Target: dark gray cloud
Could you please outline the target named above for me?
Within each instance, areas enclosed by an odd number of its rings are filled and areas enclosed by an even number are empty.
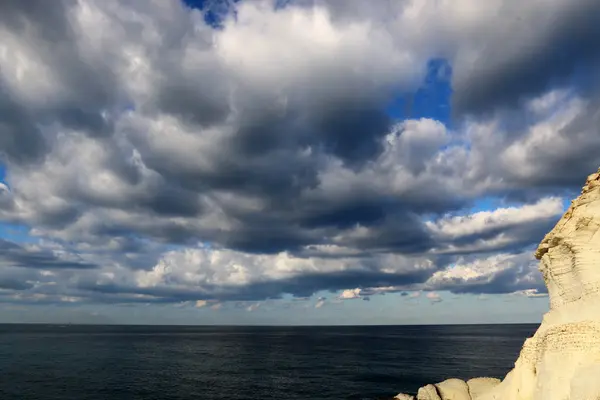
[[[13,46],[15,38],[29,42],[30,48],[24,51],[36,52],[36,58],[25,61],[35,72],[38,83],[53,85],[57,90],[53,93],[37,93],[27,92],[32,88],[18,88],[6,78],[19,67],[17,59],[7,59],[5,64],[0,66],[7,75],[0,77],[0,117],[2,121],[0,128],[0,156],[19,163],[39,160],[50,148],[47,138],[40,130],[40,125],[51,125],[59,122],[65,127],[83,130],[92,135],[108,135],[112,130],[109,122],[102,113],[113,107],[117,94],[114,75],[101,60],[86,59],[81,52],[68,12],[77,2],[67,0],[58,1],[50,8],[42,1],[21,2],[10,0],[0,4],[0,28],[6,29],[12,37],[5,38],[9,44],[8,55],[17,55],[25,49]],[[27,100],[18,101],[17,97]]]
[[[125,295],[139,295],[148,296],[147,301],[152,302],[174,302],[200,300],[240,301],[257,301],[267,299],[279,299],[284,293],[303,298],[325,290],[333,292],[350,287],[362,287],[400,285],[410,285],[424,282],[431,276],[432,270],[426,270],[396,274],[388,274],[377,271],[362,270],[348,271],[325,273],[309,273],[285,279],[253,283],[242,287],[222,285],[205,285],[201,288],[188,287],[180,288],[167,285],[148,287],[143,287],[110,283],[104,284],[82,281],[77,285],[76,289],[95,293]],[[144,302],[144,297],[139,299]]]
[[[19,291],[30,289],[34,286],[33,283],[22,280],[17,277],[6,276],[8,277],[0,277],[0,289],[4,290]]]
[[[40,269],[90,269],[97,268],[96,264],[90,263],[68,254],[55,253],[46,249],[40,249],[33,247],[28,248],[0,238],[0,264],[9,267],[18,267]]]
[[[65,39],[68,35],[69,26],[65,9],[70,0],[58,0],[51,9],[47,7],[47,3],[42,0],[35,0],[24,2],[17,0],[7,0],[2,2],[1,8],[2,12],[0,20],[3,24],[7,24],[11,29],[19,32],[23,32],[28,29],[34,29],[40,32],[40,36],[46,38],[51,41],[57,41]],[[31,21],[34,24],[28,26]],[[70,1],[71,5],[74,2]]]
[[[372,110],[368,103],[360,102],[360,103],[339,106],[328,112],[322,117],[317,117],[317,132],[322,133],[317,136],[323,140],[322,145],[326,152],[334,154],[349,163],[362,162],[366,159],[371,159],[381,151],[382,147],[378,139],[389,132],[391,121],[382,104],[376,105]]]
[[[575,90],[564,90],[556,89],[528,102],[517,112],[499,112],[490,120],[468,126],[474,132],[471,138],[471,163],[469,167],[473,180],[486,179],[492,183],[488,190],[488,194],[503,196],[519,202],[533,202],[542,197],[555,194],[573,198],[579,191],[589,173],[595,170],[600,162],[597,155],[600,150],[600,133],[598,126],[600,119],[600,101],[598,95],[584,96]],[[520,121],[516,125],[510,124],[516,120]]]
[[[584,76],[591,70],[597,69],[600,58],[600,45],[596,38],[600,36],[600,4],[594,0],[578,0],[564,7],[551,6],[528,11],[524,14],[520,13],[513,2],[506,2],[501,12],[511,15],[501,31],[485,45],[470,68],[468,77],[459,83],[453,97],[453,110],[458,116],[467,113],[485,113],[501,107],[517,107],[522,101],[557,87],[574,85],[584,90],[588,90],[590,76]],[[538,24],[538,30],[532,29],[531,23]],[[515,41],[522,37],[521,44]]]
[[[565,126],[559,126],[554,138],[555,145],[540,148],[535,157],[531,157],[530,164],[533,170],[530,174],[523,177],[524,184],[535,182],[542,187],[555,187],[578,191],[585,181],[585,177],[596,168],[600,161],[596,155],[600,150],[600,97],[596,94],[593,98],[585,100],[578,112]],[[533,151],[532,145],[528,150]],[[556,151],[560,145],[560,151]]]
[[[157,102],[156,107],[161,110],[203,127],[209,127],[224,120],[230,111],[225,88],[218,83],[221,79],[202,79],[195,82],[195,77],[193,72],[180,72],[181,75],[177,75],[177,65],[172,65],[176,62],[175,58],[170,65],[164,66],[166,74],[173,74],[162,77],[157,92]]]
[[[47,153],[47,145],[32,116],[25,108],[13,99],[7,88],[0,82],[0,160],[5,162],[10,161],[24,163],[38,159]]]

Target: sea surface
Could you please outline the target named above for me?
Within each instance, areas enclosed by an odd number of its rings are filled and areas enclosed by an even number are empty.
[[[538,325],[514,325],[394,326],[342,327],[214,327],[182,326],[112,326],[0,325],[0,399],[5,400],[138,400],[177,400],[210,399],[220,400],[373,399],[383,396],[392,396],[400,392],[415,392],[420,386],[452,377],[467,378],[479,376],[503,377],[512,367],[524,339],[533,334]]]

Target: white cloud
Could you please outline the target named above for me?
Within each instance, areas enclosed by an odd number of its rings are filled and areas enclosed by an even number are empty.
[[[204,300],[197,300],[195,304],[196,308],[201,308],[205,307],[209,304],[208,301]]]
[[[531,251],[518,254],[499,253],[483,258],[470,258],[459,257],[455,263],[442,270],[435,272],[423,286],[432,289],[449,290],[460,293],[470,292],[477,293],[505,293],[510,292],[509,287],[516,288],[528,288],[535,290],[543,285],[542,279],[537,268],[537,263]]]
[[[348,300],[361,298],[361,291],[360,287],[355,289],[347,289],[343,291],[342,292],[338,297],[338,299],[344,300]]]
[[[464,216],[446,217],[436,221],[427,221],[427,227],[437,234],[452,238],[464,236],[480,234],[487,230],[492,230],[501,229],[520,224],[529,224],[536,221],[551,218],[558,218],[564,212],[562,199],[554,197],[542,199],[533,204],[526,204],[520,207],[498,208],[494,210],[481,211]]]
[[[426,295],[426,297],[432,304],[442,302],[443,300],[439,294],[435,292],[428,292]]]
[[[319,297],[316,302],[314,307],[317,308],[315,309],[321,308],[326,305],[326,298],[322,297]]]
[[[538,289],[526,289],[524,290],[517,291],[511,294],[520,295],[531,298],[546,297],[548,297],[548,293],[543,293],[538,291]]]

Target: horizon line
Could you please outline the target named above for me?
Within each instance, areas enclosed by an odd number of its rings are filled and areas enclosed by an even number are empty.
[[[131,323],[127,324],[117,323],[65,323],[53,322],[49,323],[43,322],[0,322],[0,326],[5,325],[34,325],[57,326],[103,326],[142,327],[407,327],[430,326],[475,326],[498,325],[538,325],[542,322],[513,322],[479,323],[438,323],[402,324],[331,324],[327,325],[323,324],[139,324]]]

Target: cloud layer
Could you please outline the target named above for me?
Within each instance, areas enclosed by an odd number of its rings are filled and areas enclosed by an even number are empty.
[[[544,288],[529,253],[563,211],[563,198],[579,187],[587,173],[597,167],[600,150],[597,41],[591,40],[598,28],[591,17],[599,6],[590,0],[519,3],[515,1],[383,1],[365,9],[363,2],[313,1],[272,2],[255,0],[214,4],[210,13],[173,0],[138,2],[61,0],[48,9],[42,1],[4,1],[0,6],[0,159],[6,170],[6,181],[0,184],[0,221],[29,228],[35,244],[0,240],[0,297],[3,301],[194,302],[199,307],[226,301],[259,301],[287,295],[306,297],[323,290],[342,291],[342,298],[425,289],[433,303],[442,300],[432,290],[448,290],[458,293],[536,293]],[[398,98],[411,99],[427,83],[452,85],[452,124],[392,108]]]

